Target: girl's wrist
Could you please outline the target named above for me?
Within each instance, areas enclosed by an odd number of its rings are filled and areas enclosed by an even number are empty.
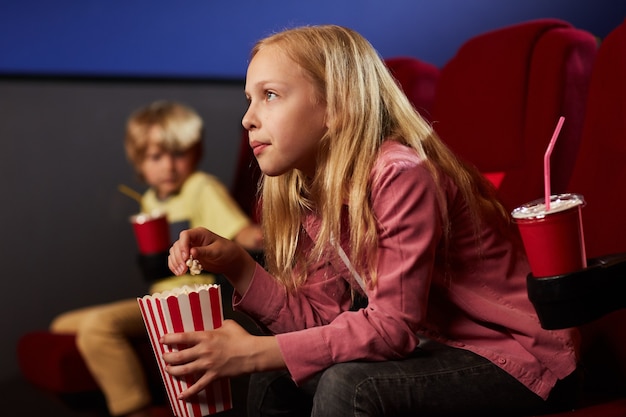
[[[239,255],[231,262],[227,271],[223,272],[240,295],[245,293],[251,281],[255,271],[257,263],[256,262],[245,249],[238,245],[239,249]]]
[[[254,352],[252,356],[252,372],[262,372],[283,369],[286,367],[275,336],[256,336],[255,341]]]

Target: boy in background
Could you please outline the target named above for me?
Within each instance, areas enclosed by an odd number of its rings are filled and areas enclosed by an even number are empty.
[[[203,152],[203,120],[194,110],[180,103],[158,100],[133,112],[127,123],[125,143],[126,154],[138,175],[149,187],[141,198],[141,211],[147,213],[158,210],[166,213],[170,224],[171,238],[176,239],[180,231],[196,227],[206,227],[252,251],[262,249],[262,234],[259,226],[251,222],[230,195],[228,189],[215,177],[197,169]],[[60,333],[76,333],[77,345],[88,367],[104,393],[110,414],[114,416],[137,417],[149,416],[152,400],[142,365],[129,338],[145,336],[145,329],[137,301],[133,298],[71,311],[58,316],[51,324],[51,330]],[[204,273],[199,275],[168,276],[151,282],[150,293],[160,292],[184,285],[215,283],[214,275]]]

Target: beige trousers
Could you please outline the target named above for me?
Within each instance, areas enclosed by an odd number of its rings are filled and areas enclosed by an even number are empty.
[[[88,367],[104,393],[110,414],[114,416],[126,414],[149,405],[152,400],[141,363],[129,340],[130,337],[140,337],[146,333],[140,310],[136,299],[129,299],[102,305],[92,306],[68,312],[57,317],[51,324],[51,331],[59,333],[77,333],[77,345]]]

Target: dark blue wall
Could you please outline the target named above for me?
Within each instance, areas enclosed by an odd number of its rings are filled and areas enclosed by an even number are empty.
[[[304,24],[334,23],[352,27],[366,36],[383,56],[414,55],[437,65],[445,63],[464,40],[480,32],[524,20],[545,17],[561,18],[602,37],[626,17],[626,1],[620,0],[311,0],[192,0],[181,2],[158,0],[73,0],[32,0],[16,1],[4,0],[0,6],[0,73],[179,76],[237,78],[244,76],[248,51],[256,39],[286,27]]]

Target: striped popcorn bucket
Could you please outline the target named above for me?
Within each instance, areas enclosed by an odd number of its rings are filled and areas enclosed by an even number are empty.
[[[195,397],[185,401],[176,399],[179,394],[194,383],[195,379],[191,376],[180,378],[173,377],[165,371],[165,363],[162,358],[163,353],[178,350],[173,346],[166,346],[159,343],[159,339],[166,333],[172,333],[218,329],[222,325],[223,317],[221,294],[219,285],[198,285],[194,287],[186,286],[169,291],[137,298],[150,341],[155,355],[174,415],[178,417],[199,417],[218,413],[232,408],[232,398],[230,380],[226,378],[216,381],[209,385]]]

